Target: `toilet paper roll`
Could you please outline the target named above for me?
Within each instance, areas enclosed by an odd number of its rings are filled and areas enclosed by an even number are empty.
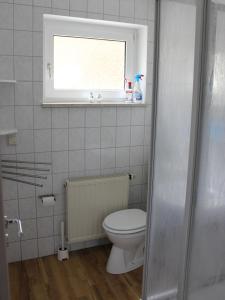
[[[43,206],[54,206],[56,201],[54,196],[52,195],[48,195],[50,196],[41,196]]]

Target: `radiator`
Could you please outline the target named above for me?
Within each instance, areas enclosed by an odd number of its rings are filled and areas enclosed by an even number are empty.
[[[88,241],[105,237],[104,231],[102,227],[102,222],[107,215],[118,210],[127,208],[128,204],[129,184],[129,175],[124,175],[101,177],[88,177],[71,180],[66,181],[67,216],[66,220],[67,230],[67,239],[69,243]]]

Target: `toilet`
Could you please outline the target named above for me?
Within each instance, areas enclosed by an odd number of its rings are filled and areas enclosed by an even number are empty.
[[[107,264],[107,272],[114,274],[119,274],[126,273],[139,267],[143,265],[144,257],[144,245],[145,241],[146,221],[146,212],[140,209],[125,209],[113,213],[109,215],[104,219],[103,223],[103,227],[109,239],[113,244],[109,258]]]

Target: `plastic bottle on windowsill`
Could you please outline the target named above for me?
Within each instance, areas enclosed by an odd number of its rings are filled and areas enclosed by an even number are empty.
[[[136,74],[135,76],[135,80],[133,93],[134,101],[137,102],[142,102],[143,100],[143,94],[141,88],[140,81],[144,75],[140,74]]]
[[[133,94],[132,83],[131,81],[127,81],[126,96],[126,102],[133,102]]]

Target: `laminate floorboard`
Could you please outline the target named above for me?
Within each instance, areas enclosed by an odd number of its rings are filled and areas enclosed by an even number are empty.
[[[56,255],[19,262],[9,264],[9,269],[11,296],[11,300],[139,300],[141,296],[142,276],[142,268],[133,271],[122,275],[113,275],[106,272],[106,264],[110,250],[110,246],[103,246],[72,252],[70,254],[70,258],[68,261],[58,262]]]

